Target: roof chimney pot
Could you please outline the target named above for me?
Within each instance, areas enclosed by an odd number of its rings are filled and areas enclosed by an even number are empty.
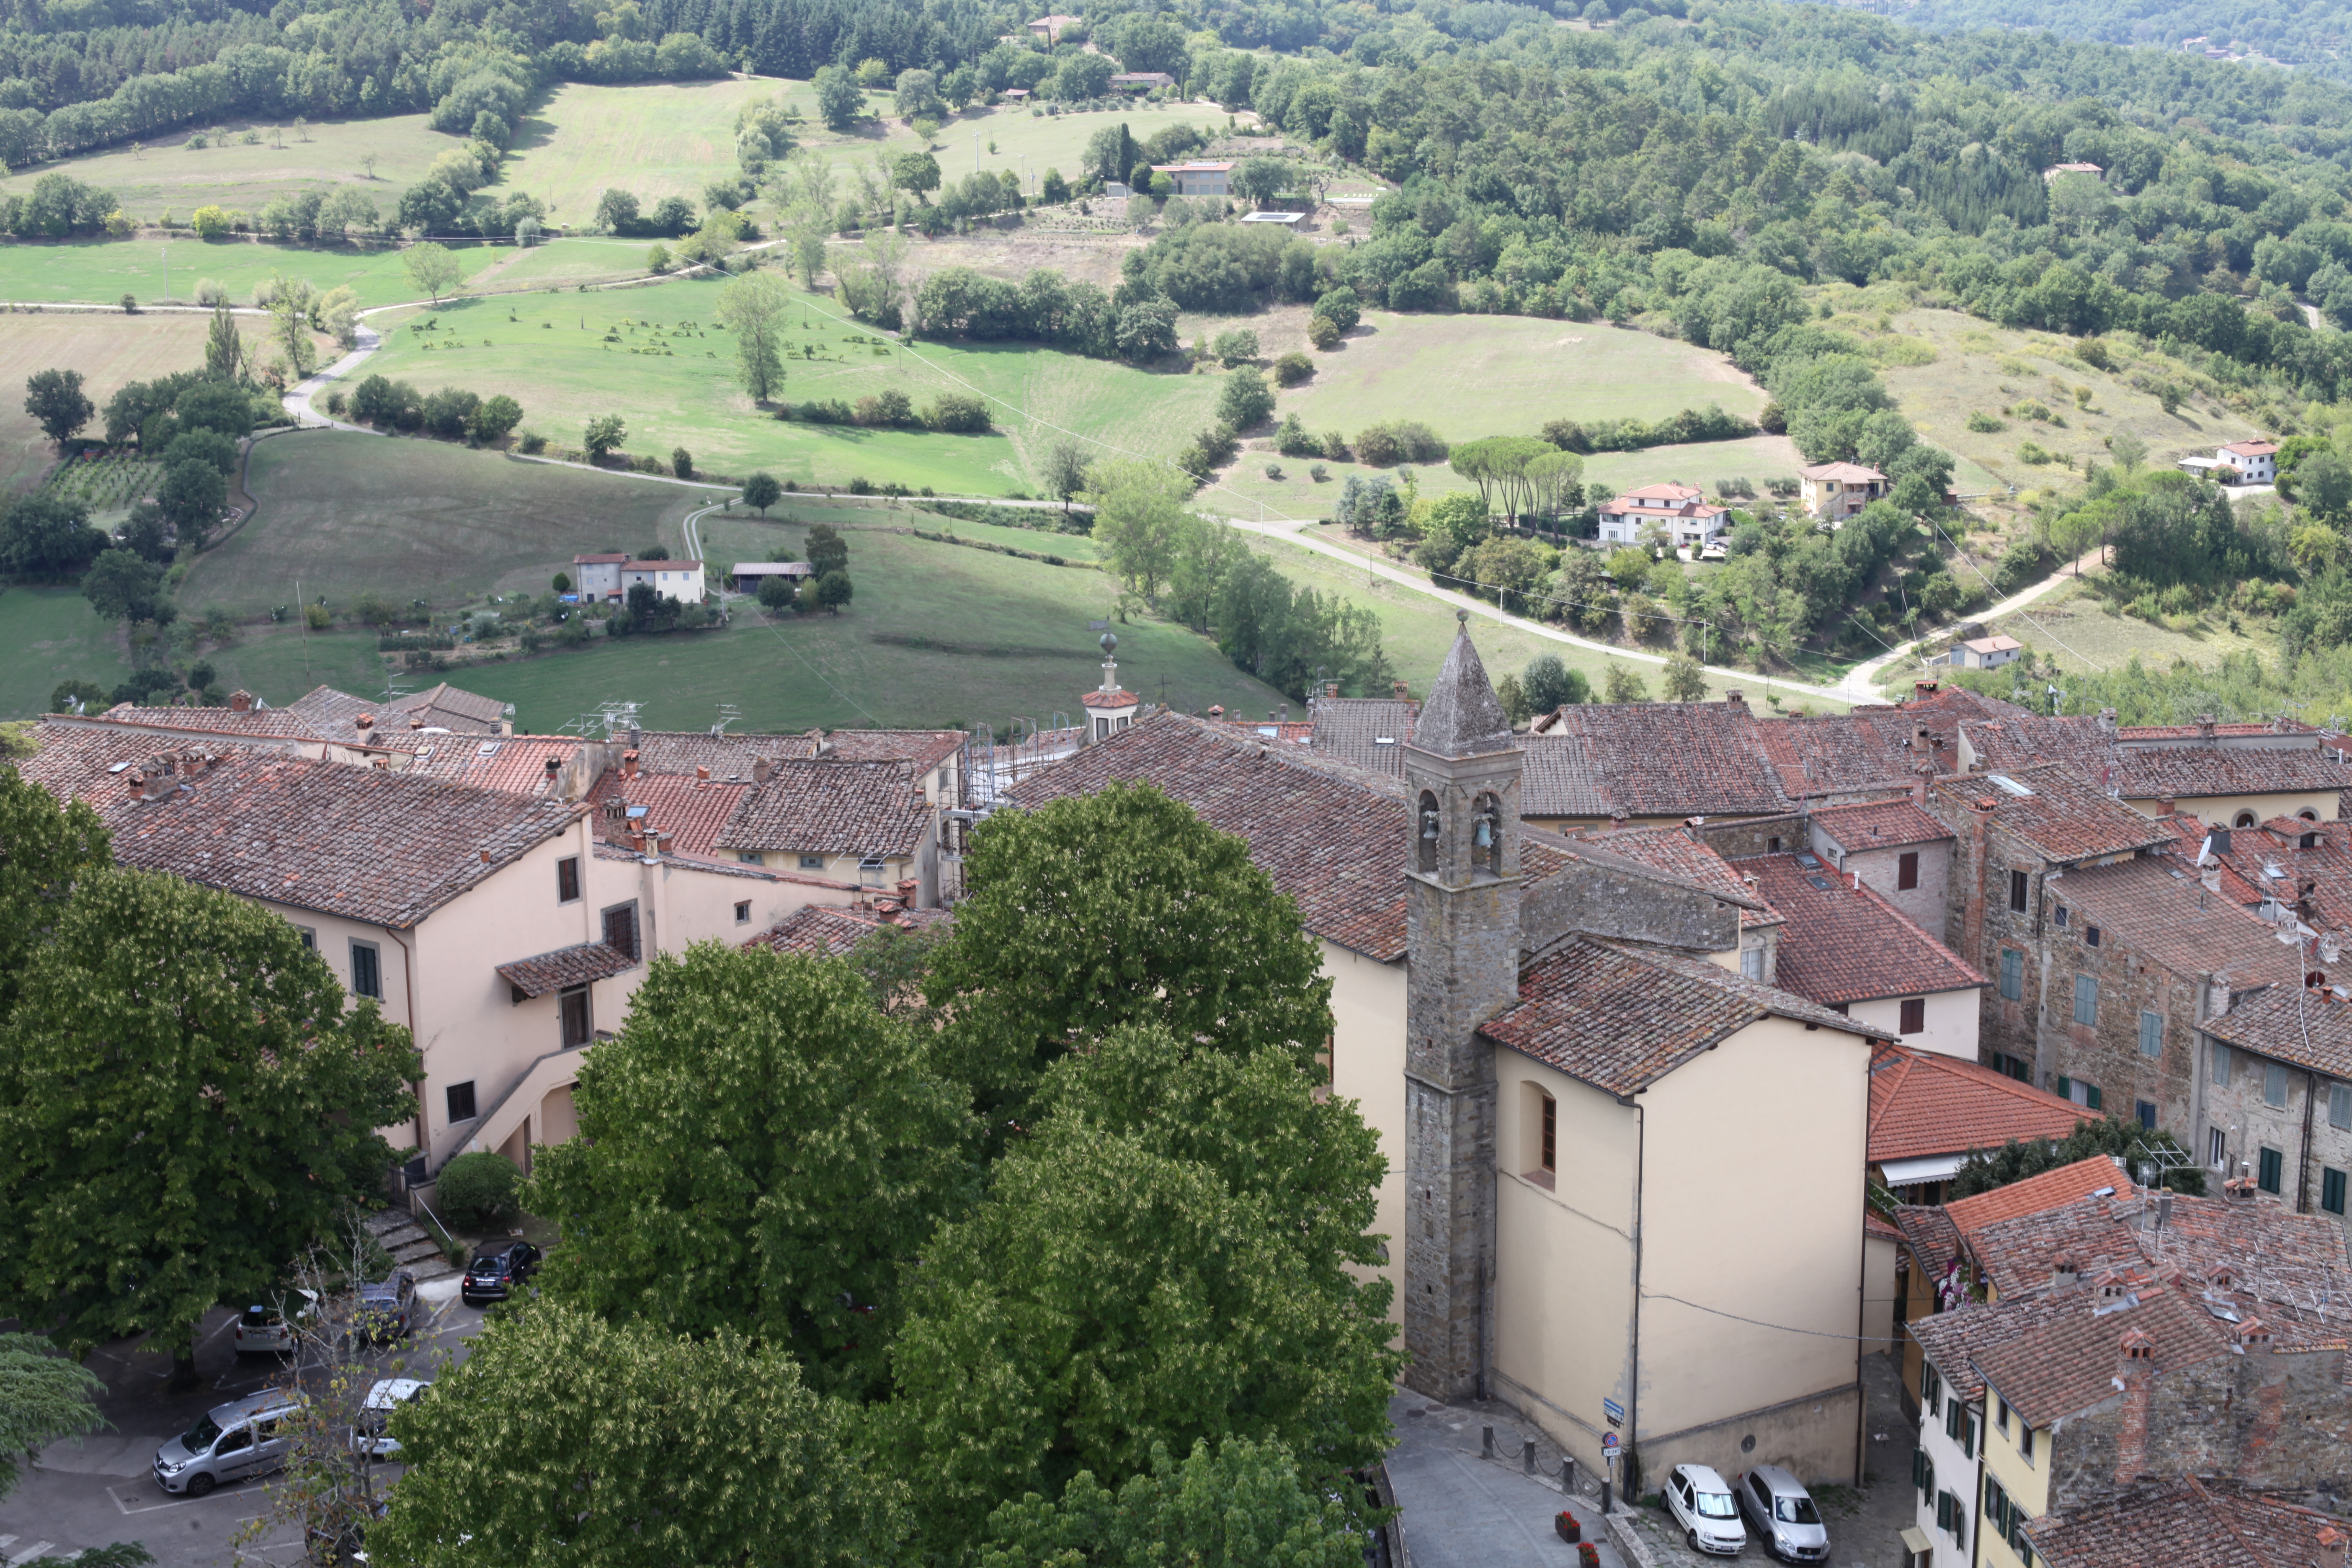
[[[230,694],[229,704],[232,712],[241,714],[251,711],[254,704],[254,698],[250,692],[241,689]]]

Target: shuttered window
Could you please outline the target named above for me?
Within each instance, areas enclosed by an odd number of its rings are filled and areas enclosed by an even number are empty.
[[[2000,994],[2005,999],[2015,1001],[2021,998],[2024,953],[2020,950],[2003,949],[2000,955]]]
[[[2144,1009],[2139,1015],[2139,1051],[2145,1057],[2153,1058],[2161,1057],[2163,1047],[2164,1019],[2160,1012]]]

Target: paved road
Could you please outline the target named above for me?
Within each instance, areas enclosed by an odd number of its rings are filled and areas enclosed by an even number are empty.
[[[2066,583],[2076,579],[2084,569],[2100,564],[2105,546],[2099,546],[2073,562],[2060,565],[2051,575],[1968,618],[1986,622],[2027,606]],[[1933,637],[1917,638],[1897,646],[1883,656],[1853,667],[1842,682],[1842,690],[1850,701],[1880,701],[1876,683],[1883,669],[1912,654]]]
[[[1584,1496],[1565,1498],[1559,1489],[1558,1451],[1529,1425],[1496,1407],[1448,1406],[1405,1392],[1391,1400],[1391,1416],[1399,1438],[1386,1460],[1413,1568],[1574,1568],[1577,1548],[1559,1539],[1552,1521],[1564,1507],[1576,1515],[1588,1541],[1597,1542],[1602,1568],[1625,1568],[1601,1528],[1597,1504]],[[1527,1436],[1538,1436],[1539,1479],[1528,1477],[1520,1468],[1521,1441]],[[1499,1462],[1483,1460],[1483,1427],[1494,1425]]]
[[[138,1541],[153,1552],[161,1568],[227,1568],[237,1563],[291,1568],[301,1561],[298,1531],[283,1528],[239,1554],[231,1546],[236,1532],[265,1513],[273,1482],[266,1479],[226,1485],[203,1500],[171,1496],[153,1481],[150,1468],[157,1447],[212,1406],[263,1388],[281,1369],[276,1357],[237,1357],[227,1336],[236,1314],[223,1308],[207,1314],[200,1325],[195,1365],[205,1386],[191,1395],[166,1393],[170,1359],[142,1341],[120,1342],[94,1351],[88,1364],[108,1384],[99,1405],[110,1426],[44,1450],[19,1485],[0,1504],[0,1563],[52,1552],[61,1555],[117,1542]],[[419,1288],[434,1315],[410,1342],[385,1353],[404,1357],[412,1370],[447,1358],[461,1363],[467,1341],[482,1325],[482,1314],[456,1299],[459,1280],[454,1277]]]

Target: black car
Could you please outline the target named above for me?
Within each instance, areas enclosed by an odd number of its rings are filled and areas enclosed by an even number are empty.
[[[541,1250],[524,1240],[482,1244],[467,1266],[461,1288],[461,1297],[467,1306],[506,1300],[512,1289],[536,1271],[541,1258]]]

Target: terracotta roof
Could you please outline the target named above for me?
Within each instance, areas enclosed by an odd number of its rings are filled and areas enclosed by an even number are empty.
[[[660,560],[642,559],[625,563],[625,571],[669,572],[700,571],[703,563],[697,560]]]
[[[1661,870],[1738,904],[1742,929],[1784,925],[1786,918],[1761,889],[1748,886],[1739,869],[1708,847],[1695,840],[1685,827],[1677,826],[1627,828],[1579,834],[1574,840],[1575,845]]]
[[[567,831],[586,809],[380,770],[276,754],[251,754],[167,781],[175,786],[164,799],[140,805],[110,788],[96,802],[112,831],[118,861],[178,875],[226,891],[391,927],[410,927],[533,847]]]
[[[1804,479],[1817,480],[1835,480],[1845,483],[1885,482],[1886,476],[1876,469],[1853,463],[1841,461],[1802,468],[1800,475]]]
[[[1965,1241],[1942,1206],[1897,1205],[1891,1212],[1891,1218],[1923,1267],[1933,1276],[1940,1277],[1951,1261],[1965,1255]]]
[[[443,682],[435,687],[399,698],[385,705],[385,710],[411,719],[424,718],[428,725],[438,724],[456,730],[463,728],[495,731],[505,721],[508,704],[499,700],[467,691]]]
[[[1820,807],[1811,812],[1811,822],[1835,844],[1848,853],[1949,840],[1955,837],[1951,828],[1907,799]]]
[[[320,741],[329,738],[320,724],[288,709],[255,708],[241,714],[227,707],[142,707],[125,702],[100,712],[83,715],[83,721],[130,729],[159,730],[226,739]]]
[[[780,952],[793,952],[819,956],[837,956],[846,953],[859,942],[885,927],[919,930],[952,922],[951,912],[940,910],[898,910],[887,915],[863,909],[809,905],[741,944],[746,948],[759,947]]]
[[[476,733],[438,735],[413,753],[404,773],[523,795],[546,795],[585,742],[572,737],[488,736]],[[557,765],[552,771],[547,765],[551,760]]]
[[[1903,1234],[1899,1229],[1884,1219],[1874,1210],[1865,1207],[1864,1217],[1864,1229],[1866,1237],[1870,1238],[1899,1241],[1903,1239]]]
[[[1300,907],[1308,929],[1326,940],[1387,963],[1405,955],[1404,871],[1411,826],[1402,782],[1317,755],[1310,748],[1271,745],[1222,724],[1161,712],[1008,787],[1007,801],[1024,808],[1097,792],[1114,781],[1145,781],[1191,805],[1211,826],[1245,839],[1254,861]]]
[[[2138,1264],[2144,1257],[2142,1237],[2128,1215],[2109,1200],[2090,1197],[1979,1225],[1965,1232],[1974,1259],[1997,1293],[2005,1299],[2049,1289],[2057,1259],[2064,1259],[2082,1270]],[[2118,1193],[2137,1191],[2119,1177],[2116,1181]]]
[[[2025,1528],[2034,1551],[2052,1568],[2314,1568],[2326,1560],[2322,1534],[2346,1534],[2347,1522],[2275,1494],[2263,1494],[2222,1479],[2183,1477],[2150,1482],[2102,1501],[2098,1507],[2032,1520]]]
[[[2046,942],[2087,942],[2090,929],[2097,928],[2103,947],[2144,953],[2178,975],[2226,973],[2240,990],[2264,984],[2298,984],[2303,972],[2295,948],[2279,943],[2271,926],[2235,903],[2208,895],[2191,868],[2171,855],[2153,855],[2096,867],[2068,869],[2063,877],[2045,883],[2045,900],[2053,910],[2044,930]],[[2057,924],[2054,910],[2067,909],[2066,923]]]
[[[1774,770],[1781,791],[1791,800],[1867,792],[1907,791],[1923,764],[1940,774],[1957,770],[1958,748],[1951,739],[1952,725],[1901,710],[1881,708],[1813,717],[1769,717],[1757,720],[1755,732],[1759,748]],[[1931,740],[1944,742],[1922,753],[1913,749],[1914,731],[1928,727]]]
[[[87,799],[97,805],[127,792],[126,777],[135,769],[150,774],[163,770],[153,765],[159,757],[176,758],[184,751],[222,760],[253,755],[236,742],[181,742],[137,731],[63,721],[54,715],[43,717],[32,733],[37,750],[33,755],[0,765],[13,766],[22,776],[47,788],[57,797]]]
[[[2250,439],[2225,444],[2221,449],[2241,456],[2254,457],[2273,455],[2280,449],[2276,444],[2266,440]]]
[[[1790,804],[1760,746],[1756,721],[1743,705],[1726,703],[1569,704],[1548,731],[1526,737],[1527,766],[1522,790],[1522,814],[1530,816],[1607,817],[1617,809],[1639,816],[1748,816],[1785,812]]]
[[[614,947],[601,942],[578,944],[532,957],[494,966],[497,973],[527,996],[536,997],[615,975],[635,966],[636,961]]]
[[[1236,732],[1292,744],[1311,745],[1317,725],[1312,721],[1284,721],[1279,719],[1253,721],[1245,717],[1228,715],[1221,717],[1211,715],[1209,721],[1233,728]]]
[[[1467,630],[1466,612],[1457,612],[1458,629],[1415,724],[1412,745],[1433,756],[1456,758],[1487,754],[1511,749],[1515,743],[1511,727]]]
[[[2267,721],[2215,721],[2210,730],[2215,738],[2309,735],[2315,739],[2324,733],[2315,727],[2283,718]],[[2198,722],[2166,725],[2122,725],[2116,731],[2117,739],[2124,743],[2176,741],[2193,743],[2203,740],[2207,727]]]
[[[2019,771],[2013,774],[1966,775],[1937,782],[1928,788],[1929,811],[1965,838],[1979,803],[1990,802],[1990,823],[2031,846],[2043,859],[2063,864],[2151,847],[2171,838],[2170,831],[2108,796],[2064,769],[2046,766]],[[2002,777],[2017,788],[2003,787]]]
[[[828,731],[824,738],[831,750],[824,754],[836,761],[902,761],[911,763],[917,775],[927,773],[961,752],[969,738],[962,731],[917,731],[874,729],[844,729]]]
[[[2232,1270],[2242,1285],[2268,1300],[2286,1294],[2304,1303],[2323,1300],[2331,1303],[2329,1319],[2339,1323],[2352,1322],[2352,1261],[2342,1223],[2324,1214],[2295,1214],[2264,1194],[2242,1197],[2176,1197],[2163,1232],[2163,1259],[2202,1278],[2223,1267]]]
[[[709,767],[713,778],[749,780],[755,757],[776,761],[814,757],[821,739],[817,733],[797,734],[751,733],[714,736],[705,731],[642,731],[635,741],[641,773],[694,773],[698,767]],[[623,737],[615,735],[612,743],[626,744]]]
[[[2310,793],[2352,788],[2352,769],[2318,747],[2316,731],[2310,732],[2310,743],[2289,746],[2119,743],[2119,733],[2110,733],[2097,717],[2030,717],[1973,722],[1963,726],[1972,767],[1979,771],[2009,771],[2051,762],[2070,768],[2088,784],[2137,799],[2190,799],[2273,793]],[[2255,733],[2272,733],[2268,726],[2256,726]]]
[[[1985,1390],[1983,1377],[1975,1365],[1976,1355],[2008,1342],[2057,1317],[2086,1310],[2081,1296],[2028,1295],[1987,1304],[1966,1297],[1954,1308],[1906,1321],[1904,1326],[1950,1391],[1968,1403],[1982,1399]]]
[[[2011,1184],[1947,1204],[1944,1208],[1963,1237],[1986,1226],[2021,1215],[2043,1212],[2085,1198],[2103,1186],[2123,1190],[2130,1184],[2113,1160],[2102,1155],[2084,1159]]]
[[[614,844],[625,843],[633,825],[650,827],[663,835],[664,850],[702,859],[718,856],[717,838],[753,786],[747,783],[720,780],[705,781],[687,774],[644,775],[625,782],[616,770],[607,769],[592,785],[584,800],[596,810],[596,829],[600,837]],[[617,797],[625,803],[619,817],[611,815],[609,802]],[[642,815],[631,816],[629,807],[645,807]]]
[[[2071,1102],[1971,1061],[1894,1043],[1875,1047],[1871,1071],[1869,1159],[1873,1163],[1998,1148],[2009,1141],[2055,1140],[2068,1137],[2085,1112]]]
[[[903,857],[918,853],[930,829],[933,812],[912,782],[907,763],[824,761],[777,763],[767,783],[751,784],[734,812],[715,836],[716,847],[728,851],[754,850]]]
[[[1956,723],[1969,720],[2027,716],[2030,710],[2000,699],[1986,695],[1956,684],[1929,680],[1914,680],[1914,694],[1902,701],[1897,710],[1906,715]],[[1856,712],[1877,711],[1874,707],[1857,707]]]
[[[1628,500],[1663,500],[1670,501],[1696,500],[1703,499],[1704,492],[1700,488],[1672,481],[1665,481],[1633,488],[1616,498],[1621,501]]]
[[[2161,820],[2175,833],[2174,851],[2183,866],[2221,874],[2221,896],[2242,907],[2253,908],[2272,900],[2294,908],[2300,921],[2317,930],[2352,930],[2352,822],[2312,822],[2295,817],[2276,817],[2257,829],[2215,829],[2195,817],[2177,815]]]
[[[1404,745],[1412,740],[1420,705],[1416,700],[1390,698],[1325,698],[1317,701],[1311,743],[1317,752],[1371,772],[1402,775]]]
[[[1985,978],[1871,889],[1828,868],[1808,871],[1792,853],[1744,858],[1732,862],[1734,870],[1757,878],[1758,890],[1787,921],[1780,941],[1776,976],[1781,987],[1825,1005],[1890,997],[1906,997],[1984,986]]]
[[[1082,706],[1090,709],[1099,708],[1111,709],[1139,706],[1142,700],[1140,697],[1123,689],[1116,689],[1108,690],[1097,689],[1085,692],[1080,699]]]
[[[1887,1038],[1884,1032],[1706,962],[1579,936],[1570,937],[1522,969],[1518,1005],[1481,1025],[1479,1034],[1610,1093],[1623,1096],[1643,1088],[1736,1032],[1768,1016],[1780,1016],[1871,1038]]]

